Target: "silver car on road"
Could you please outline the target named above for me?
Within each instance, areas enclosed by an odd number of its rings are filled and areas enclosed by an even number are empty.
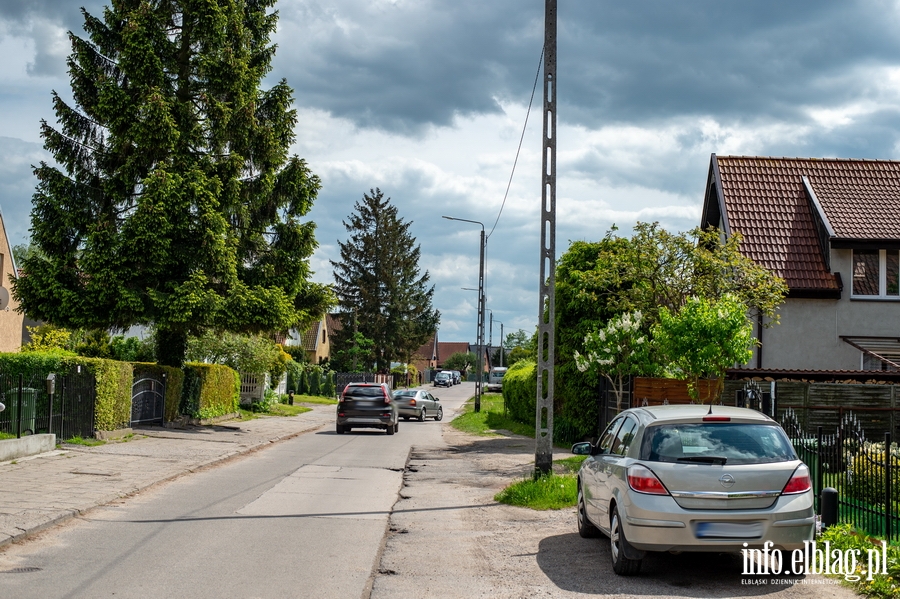
[[[754,410],[721,406],[671,405],[626,409],[611,422],[595,447],[590,443],[574,444],[573,453],[587,456],[578,473],[577,524],[581,537],[592,537],[602,533],[610,538],[613,569],[619,575],[637,574],[646,551],[681,551],[736,552],[746,548],[762,548],[767,541],[780,550],[798,549],[815,534],[815,515],[809,470],[797,456],[783,429],[774,420]]]
[[[401,389],[393,392],[393,398],[394,402],[397,406],[399,415],[406,421],[413,417],[423,422],[427,418],[432,418],[437,421],[442,420],[443,414],[443,409],[438,398],[427,391],[422,389]]]

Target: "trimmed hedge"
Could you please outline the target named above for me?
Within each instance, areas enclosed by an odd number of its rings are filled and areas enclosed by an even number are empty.
[[[517,421],[525,423],[534,422],[536,411],[536,374],[537,366],[534,360],[521,360],[509,367],[503,379],[502,392],[506,409],[510,416]]]
[[[131,393],[133,378],[133,370],[130,363],[98,358],[89,358],[73,355],[68,352],[24,352],[0,354],[0,370],[3,374],[15,376],[19,374],[30,375],[34,373],[67,372],[81,366],[93,374],[96,380],[95,420],[94,425],[96,430],[109,431],[130,426],[131,414]]]
[[[176,420],[179,414],[179,408],[181,401],[185,376],[185,372],[178,368],[151,363],[133,362],[134,379],[147,375],[151,375],[157,378],[165,378],[165,386],[166,390],[164,412],[164,420],[168,422]]]
[[[184,365],[184,382],[179,410],[181,414],[194,418],[206,419],[237,412],[240,398],[240,375],[228,366],[213,364],[189,363]]]

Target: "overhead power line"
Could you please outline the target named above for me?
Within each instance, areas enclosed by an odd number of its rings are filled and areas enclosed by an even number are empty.
[[[525,134],[535,94],[543,63],[544,51],[543,46],[541,53],[531,96],[526,114],[525,121],[518,146],[510,177],[498,215],[493,226],[487,236],[488,240],[496,228],[503,211],[511,186],[520,152],[522,147]]]

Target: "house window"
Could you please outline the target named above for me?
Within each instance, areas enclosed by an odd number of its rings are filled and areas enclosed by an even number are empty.
[[[889,298],[900,299],[900,250],[853,250],[853,267],[852,296],[856,297],[877,298]]]
[[[866,353],[862,353],[862,370],[869,371],[869,370],[882,371],[895,371],[898,369],[892,365],[885,362],[877,357]]]

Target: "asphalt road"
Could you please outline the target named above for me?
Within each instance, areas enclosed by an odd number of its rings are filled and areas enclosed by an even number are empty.
[[[338,436],[332,426],[281,443],[223,465],[179,479],[93,511],[75,521],[10,548],[3,557],[9,567],[36,569],[26,577],[5,576],[0,582],[0,596],[43,599],[92,597],[267,598],[349,598],[368,595],[388,528],[389,516],[401,488],[403,472],[411,447],[442,447],[441,430],[473,390],[473,383],[433,391],[444,403],[444,422],[401,421],[398,434],[388,437],[383,431],[361,430]]]

